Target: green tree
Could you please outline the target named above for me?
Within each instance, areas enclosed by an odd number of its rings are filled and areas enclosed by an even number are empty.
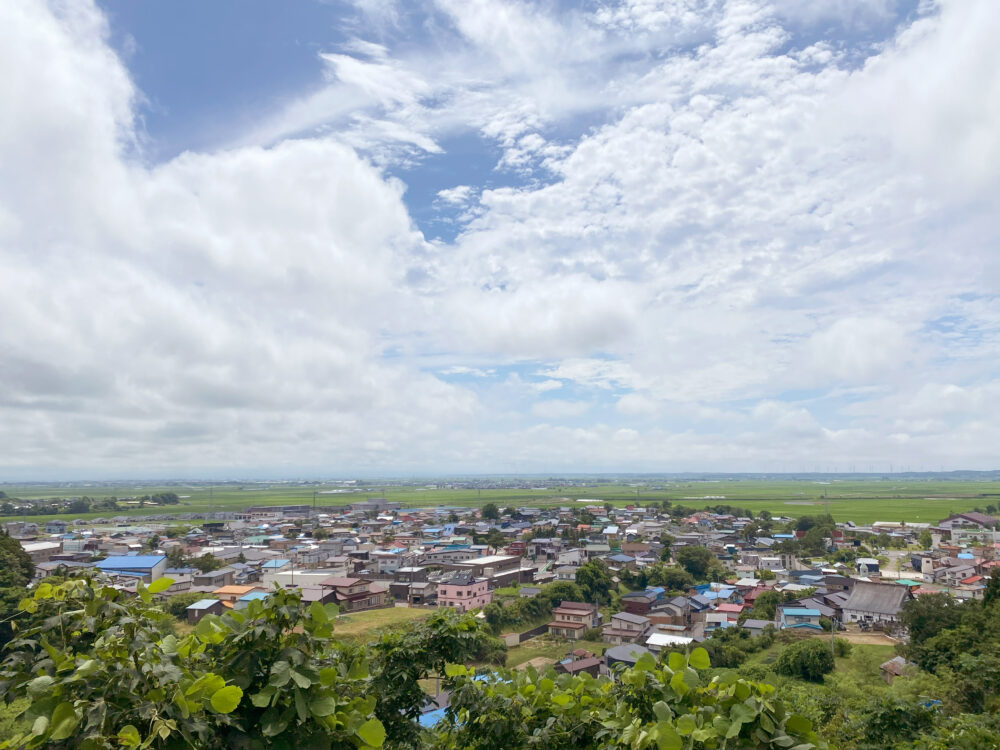
[[[499,507],[494,503],[491,502],[484,505],[481,510],[481,517],[484,519],[496,520],[500,518]]]
[[[585,601],[597,604],[606,604],[610,602],[613,583],[610,572],[605,564],[600,559],[593,559],[578,568],[576,576],[576,583],[583,594]]]
[[[919,539],[919,543],[922,548],[926,550],[931,549],[933,542],[932,534],[929,530],[925,529],[920,532]]]
[[[775,665],[775,670],[780,674],[796,677],[813,682],[821,682],[824,675],[833,671],[835,665],[833,656],[827,643],[820,639],[811,638],[790,645],[779,655]]]
[[[189,561],[189,565],[196,568],[203,573],[219,569],[224,566],[223,561],[209,553],[206,553]]]
[[[18,610],[18,602],[27,595],[26,585],[32,580],[34,573],[34,565],[18,541],[12,538],[5,531],[0,531],[0,648],[12,638],[13,629],[11,624]]]
[[[712,552],[707,547],[693,546],[684,546],[675,551],[674,556],[678,563],[682,567],[698,581],[707,580],[714,576],[718,577],[723,571],[721,564]]]
[[[777,607],[781,600],[781,594],[773,590],[769,590],[759,593],[755,599],[752,610],[752,617],[756,619],[769,620],[774,620],[777,611]]]
[[[637,750],[725,747],[827,748],[806,718],[788,713],[771,686],[739,679],[733,671],[713,678],[701,671],[711,665],[704,648],[695,648],[689,657],[673,652],[662,665],[649,655],[642,656],[633,668],[618,672],[615,678],[561,675],[533,670],[504,671],[491,678],[477,680],[474,672],[458,664],[447,667],[452,698],[443,723],[436,728],[429,742],[430,750],[526,750],[534,747],[549,750],[608,750],[626,748]]]

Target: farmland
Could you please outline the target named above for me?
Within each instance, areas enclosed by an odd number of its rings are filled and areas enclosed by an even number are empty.
[[[451,486],[417,482],[364,482],[348,488],[341,483],[302,482],[190,483],[151,484],[111,483],[0,485],[9,497],[35,501],[85,496],[97,500],[117,496],[122,510],[60,516],[64,518],[197,514],[239,510],[248,506],[305,504],[331,508],[373,497],[384,497],[408,507],[450,506],[472,507],[491,502],[502,507],[567,505],[583,498],[618,505],[666,500],[696,509],[721,504],[793,517],[829,513],[838,521],[865,523],[876,521],[934,522],[953,513],[1000,502],[1000,481],[953,479],[936,474],[878,477],[847,475],[819,478],[731,478],[686,480],[658,477],[642,481],[618,480],[539,480],[536,485],[507,478],[505,487],[476,487],[482,480],[450,481]],[[126,505],[121,499],[172,491],[181,497],[178,505],[163,507]],[[25,508],[12,518],[38,521],[53,516],[33,514]]]

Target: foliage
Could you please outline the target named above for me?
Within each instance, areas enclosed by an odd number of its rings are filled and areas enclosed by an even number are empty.
[[[57,611],[13,640],[0,672],[0,690],[7,701],[28,696],[33,702],[24,715],[31,728],[28,736],[11,738],[7,746],[33,748],[64,741],[70,746],[84,748],[166,748],[189,744],[203,748],[317,747],[357,747],[381,744],[382,726],[372,715],[376,699],[364,696],[370,681],[364,661],[329,645],[332,611],[316,604],[304,609],[296,595],[277,590],[266,603],[252,601],[246,610],[202,619],[194,633],[180,639],[163,631],[166,615],[151,605],[152,594],[169,586],[169,579],[160,579],[131,600],[115,589],[75,579],[54,587],[43,582],[23,607],[30,612],[47,603]]]
[[[705,547],[695,546],[686,546],[678,549],[674,552],[674,557],[679,565],[691,575],[696,581],[715,580],[723,576],[725,572],[721,564],[712,552]]]
[[[199,557],[193,559],[188,562],[191,566],[196,568],[203,573],[214,571],[224,566],[224,562],[218,558],[209,553],[205,553]]]
[[[824,675],[834,670],[834,658],[827,644],[821,639],[809,638],[790,645],[779,656],[775,664],[775,670],[780,674],[797,677],[812,682],[821,682]]]
[[[616,673],[615,678],[559,675],[551,671],[541,674],[531,668],[477,679],[471,671],[461,665],[449,665],[447,672],[452,693],[446,721],[439,725],[429,746],[435,750],[449,750],[456,747],[478,750],[540,748],[555,750],[592,750],[618,748],[677,750],[684,748],[737,748],[794,747],[804,750],[827,747],[804,717],[789,714],[774,693],[774,686],[741,680],[731,670],[710,679],[702,671],[711,665],[705,649],[697,648],[688,657],[672,652],[666,664],[658,664],[648,653],[632,668]]]
[[[500,514],[498,506],[494,503],[486,503],[481,510],[481,517],[484,519],[489,519],[496,520],[500,518]]]
[[[611,590],[614,584],[609,570],[603,561],[595,558],[579,567],[576,574],[576,585],[580,588],[584,601],[600,605],[609,603],[611,599]]]
[[[483,613],[487,623],[493,633],[498,634],[511,627],[526,625],[550,616],[553,608],[563,601],[583,601],[584,595],[577,584],[566,581],[560,581],[542,586],[539,593],[531,597],[518,598],[505,603],[492,602],[483,608]]]
[[[6,532],[0,531],[0,648],[11,639],[13,632],[11,622],[18,610],[17,604],[27,593],[26,585],[33,579],[34,566],[30,558],[18,541],[10,537]]]
[[[648,586],[659,586],[669,591],[685,591],[695,584],[694,578],[685,570],[677,566],[664,565],[659,562],[651,566],[634,571],[622,570],[619,574],[622,581],[630,587],[644,589]]]

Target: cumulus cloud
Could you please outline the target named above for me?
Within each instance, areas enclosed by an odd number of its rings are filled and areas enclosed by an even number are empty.
[[[990,0],[952,0],[903,18],[893,2],[816,4],[743,0],[620,1],[584,10],[493,0],[437,3],[424,47],[396,44],[406,17],[398,3],[360,1],[355,36],[316,59],[328,78],[220,149],[146,164],[140,122],[143,95],[109,45],[107,21],[95,4],[13,1],[0,6],[8,39],[0,56],[0,270],[6,283],[0,314],[0,412],[7,470],[66,467],[127,474],[133,469],[380,470],[780,470],[906,459],[913,464],[989,467],[1000,431],[985,416],[997,402],[998,284],[1000,125],[996,13]],[[458,176],[430,194],[436,205],[458,212],[455,240],[428,243],[410,216],[407,180],[455,134],[479,135],[497,148],[496,172],[520,176],[499,186]],[[846,29],[882,29],[878,44],[815,38],[834,15]]]

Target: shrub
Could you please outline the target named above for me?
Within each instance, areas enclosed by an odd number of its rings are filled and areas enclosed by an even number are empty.
[[[834,658],[825,642],[821,640],[811,638],[791,645],[780,654],[775,665],[776,671],[780,674],[795,677],[814,682],[821,682],[824,676],[834,669]]]

